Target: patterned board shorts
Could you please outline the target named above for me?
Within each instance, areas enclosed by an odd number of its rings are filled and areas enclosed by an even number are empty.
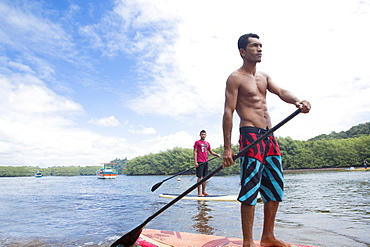
[[[241,189],[238,198],[239,201],[250,205],[255,205],[257,201],[257,196],[260,192],[263,202],[273,201],[277,201],[281,202],[283,199],[283,191],[284,181],[282,167],[282,162],[280,150],[278,143],[275,137],[272,135],[266,138],[250,149],[248,151],[245,155],[241,157],[240,170],[241,168]],[[248,127],[240,127],[240,137],[239,142],[241,150],[260,137],[265,134],[267,130],[255,127]]]

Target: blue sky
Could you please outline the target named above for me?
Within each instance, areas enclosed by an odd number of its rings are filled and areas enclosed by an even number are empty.
[[[320,134],[342,131],[370,120],[370,78],[369,61],[370,55],[368,25],[370,21],[370,1],[304,1],[244,0],[220,1],[166,0],[76,1],[21,1],[1,0],[0,8],[0,166],[41,166],[98,165],[116,158],[131,158],[178,147],[191,148],[201,129],[206,129],[212,147],[217,148],[223,143],[221,121],[223,110],[225,81],[230,73],[240,67],[242,62],[235,44],[240,35],[251,32],[259,34],[263,45],[263,58],[257,69],[269,74],[278,85],[291,91],[299,98],[309,100],[312,105],[312,113],[298,116],[277,131],[276,135],[301,140],[306,140]],[[296,109],[283,102],[274,95],[268,95],[268,105],[274,125]],[[238,118],[234,117],[233,144],[238,142]]]

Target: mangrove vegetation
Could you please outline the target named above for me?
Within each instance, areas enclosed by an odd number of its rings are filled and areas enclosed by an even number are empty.
[[[283,166],[284,170],[297,169],[340,168],[353,166],[358,167],[363,165],[363,162],[366,158],[370,163],[370,122],[355,126],[348,130],[337,133],[333,132],[328,135],[320,135],[306,141],[294,140],[289,137],[277,137],[283,157]],[[135,175],[171,175],[189,169],[187,174],[194,174],[196,169],[190,169],[194,166],[193,153],[193,148],[185,148],[175,147],[175,148],[154,154],[150,154],[134,158],[130,160],[116,158],[109,163],[117,163],[117,168],[118,174]],[[93,166],[79,167],[75,166],[63,167],[51,167],[47,168],[31,167],[24,166],[22,167],[0,166],[0,176],[6,177],[25,176],[32,176],[39,171],[45,176],[70,176],[95,175],[95,171],[103,166]],[[226,169],[222,169],[218,175],[230,175],[239,173],[239,165],[237,164]],[[209,170],[214,170],[221,165],[222,160],[218,158],[209,162]],[[217,153],[222,154],[223,150],[222,146],[212,149]],[[233,145],[234,154],[238,152],[238,145]]]
[[[294,140],[289,137],[277,137],[283,158],[283,166],[284,170],[295,169],[340,168],[354,166],[361,166],[366,158],[370,163],[370,123],[356,125],[347,131],[343,131],[338,133],[334,132],[328,135],[321,135],[306,141]],[[151,154],[135,158],[128,161],[123,170],[123,173],[129,175],[170,175],[191,168],[194,162],[193,160],[192,149],[188,149],[176,147],[176,148],[155,154]],[[218,175],[230,175],[239,173],[239,165],[234,165],[226,169],[221,170]],[[216,159],[209,162],[209,167],[211,171],[221,166],[221,159]],[[223,149],[222,145],[218,148],[212,150],[222,155]],[[233,145],[234,152],[238,153],[238,145]],[[194,170],[188,172],[193,174]]]

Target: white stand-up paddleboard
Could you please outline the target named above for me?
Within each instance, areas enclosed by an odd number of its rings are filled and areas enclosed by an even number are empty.
[[[197,195],[188,195],[184,197],[181,199],[190,200],[199,200],[216,201],[237,201],[237,195],[213,195],[205,196],[201,197]],[[179,196],[179,194],[160,194],[159,196],[164,198],[173,199]]]

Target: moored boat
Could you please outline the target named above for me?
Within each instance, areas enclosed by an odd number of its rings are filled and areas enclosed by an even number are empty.
[[[97,177],[101,179],[115,179],[118,173],[116,169],[117,163],[101,163],[105,166],[102,168],[97,170],[96,173]]]
[[[42,173],[39,171],[34,175],[37,179],[38,178],[42,177]]]

